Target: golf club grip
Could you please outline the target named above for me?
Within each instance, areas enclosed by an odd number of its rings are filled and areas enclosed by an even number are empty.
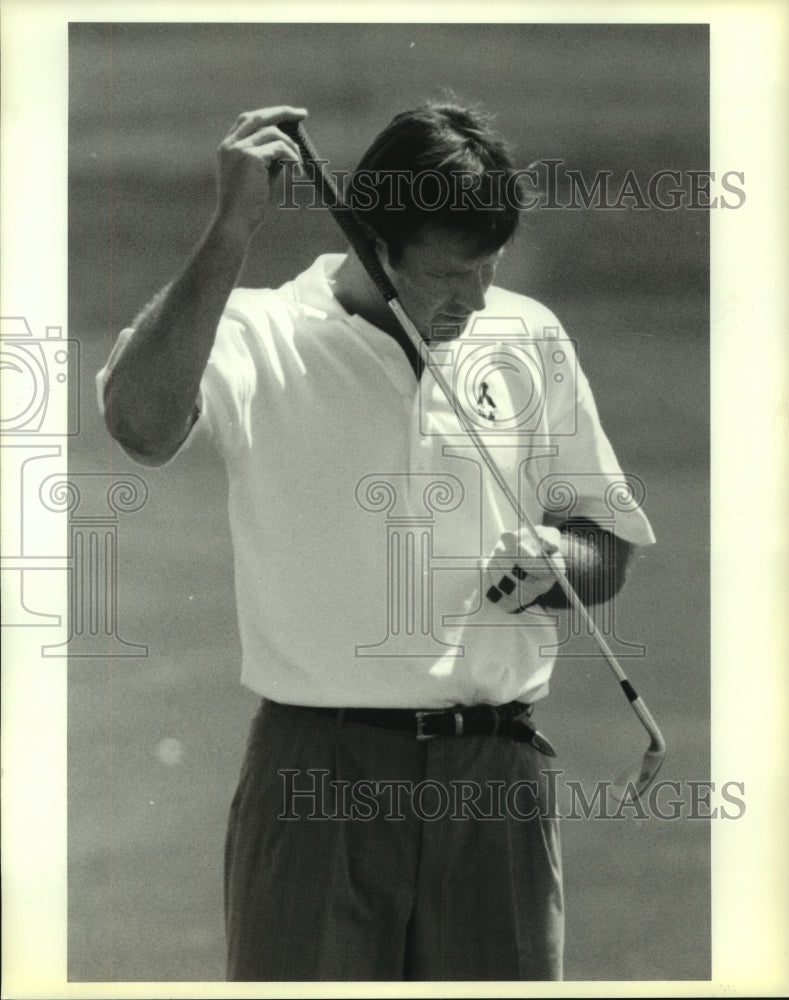
[[[305,130],[300,122],[281,122],[279,128],[293,139],[299,147],[303,161],[313,183],[349,241],[371,279],[387,302],[397,296],[396,290],[384,271],[377,256],[372,240],[367,237],[353,211],[344,202],[335,184]]]

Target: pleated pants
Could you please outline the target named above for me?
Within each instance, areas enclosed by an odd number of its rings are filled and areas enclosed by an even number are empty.
[[[558,980],[562,976],[563,904],[558,820],[550,804],[550,762],[529,745],[498,736],[466,736],[419,741],[405,732],[335,720],[307,710],[263,702],[253,723],[239,784],[232,804],[226,842],[225,901],[229,981]]]

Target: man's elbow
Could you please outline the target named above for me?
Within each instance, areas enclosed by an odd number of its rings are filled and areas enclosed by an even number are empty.
[[[182,442],[168,437],[160,433],[144,432],[125,416],[122,409],[118,407],[112,393],[112,386],[108,383],[104,391],[104,422],[109,434],[132,460],[138,464],[150,467],[161,467],[173,458]]]
[[[611,547],[611,551],[602,550],[599,557],[599,563],[594,572],[580,574],[580,579],[576,581],[575,588],[584,605],[591,606],[604,604],[612,600],[623,588],[627,579],[630,556],[622,556],[614,551],[620,547],[615,542]]]

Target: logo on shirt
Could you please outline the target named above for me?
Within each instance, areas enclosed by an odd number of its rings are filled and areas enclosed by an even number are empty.
[[[493,423],[496,419],[496,405],[489,393],[489,387],[487,381],[482,381],[479,394],[476,400],[476,408],[479,415]]]

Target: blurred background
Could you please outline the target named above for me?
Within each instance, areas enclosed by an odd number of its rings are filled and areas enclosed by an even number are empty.
[[[283,103],[307,106],[311,138],[333,169],[351,169],[375,133],[398,111],[449,92],[490,109],[523,165],[542,159],[561,159],[559,201],[564,203],[563,170],[610,171],[613,202],[629,170],[645,188],[657,170],[706,170],[709,132],[708,33],[705,25],[72,24],[70,28],[69,336],[80,340],[82,420],[69,452],[70,472],[136,473],[150,491],[144,508],[123,518],[119,527],[118,631],[125,641],[147,645],[147,657],[71,658],[69,668],[69,978],[73,981],[220,980],[224,973],[221,864],[225,823],[256,698],[241,688],[224,467],[208,447],[196,446],[165,470],[139,469],[108,438],[95,406],[94,378],[120,330],[181,265],[212,213],[214,151],[241,111]],[[616,604],[617,637],[644,652],[622,660],[625,670],[661,724],[670,748],[661,778],[680,783],[685,813],[678,819],[566,820],[563,824],[567,919],[566,977],[571,980],[707,979],[710,975],[710,823],[688,818],[688,782],[709,779],[709,395],[709,216],[705,210],[640,208],[626,198],[624,210],[537,210],[527,213],[517,243],[504,258],[496,283],[542,300],[556,312],[573,340],[623,468],[647,483],[646,509],[658,538]],[[591,643],[576,641],[558,663],[549,700],[540,708],[540,726],[559,747],[564,777],[585,783],[608,779],[647,746],[645,735]],[[251,252],[242,283],[277,286],[324,252],[343,250],[343,240],[326,212],[278,212]]]

